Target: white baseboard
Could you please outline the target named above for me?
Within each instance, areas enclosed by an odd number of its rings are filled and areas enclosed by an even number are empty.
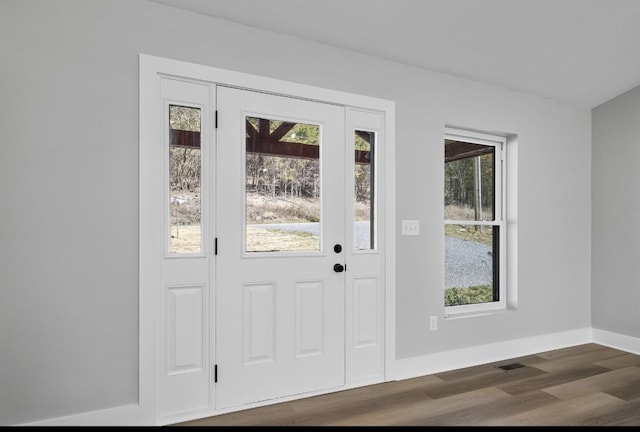
[[[377,384],[384,382],[381,376],[372,378],[359,380],[355,382],[348,383],[341,387],[320,390],[306,393],[303,395],[292,395],[274,399],[263,401],[217,410],[210,409],[206,410],[199,410],[160,417],[159,425],[163,426],[190,421],[210,416],[219,415],[254,408],[266,406],[316,396],[332,393],[337,391],[341,391]]]
[[[123,406],[93,411],[72,415],[33,422],[21,424],[18,426],[27,426],[32,427],[47,426],[144,426],[143,416],[141,407],[137,404]]]
[[[396,360],[392,370],[393,377],[388,378],[398,380],[406,379],[489,363],[543,352],[592,342],[592,328],[586,328],[577,330],[518,339],[448,351],[413,358]]]
[[[393,376],[386,377],[387,381],[406,379],[499,361],[592,342],[640,355],[640,339],[597,329],[585,328],[576,330],[507,341],[442,352],[413,358],[396,360],[390,369]],[[143,411],[140,405],[135,404],[27,423],[18,426],[157,426],[156,422]]]
[[[640,355],[640,339],[638,338],[632,337],[594,328],[593,330],[593,342],[605,346],[618,349],[627,352]]]

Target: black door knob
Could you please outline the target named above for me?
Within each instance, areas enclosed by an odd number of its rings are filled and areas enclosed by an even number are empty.
[[[342,264],[335,264],[334,267],[334,271],[337,272],[342,272],[346,269],[345,268]]]
[[[335,246],[334,244],[334,252],[336,253],[340,253],[342,250],[342,246],[340,244],[336,244]]]

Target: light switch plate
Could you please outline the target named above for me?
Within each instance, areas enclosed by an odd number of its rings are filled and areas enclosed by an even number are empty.
[[[402,235],[408,236],[412,236],[411,235],[415,236],[419,235],[419,221],[417,220],[403,220],[402,223]]]

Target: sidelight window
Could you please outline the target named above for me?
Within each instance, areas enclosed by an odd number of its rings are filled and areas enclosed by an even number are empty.
[[[355,161],[354,168],[354,246],[356,250],[372,250],[377,248],[375,212],[376,204],[375,189],[375,148],[376,132],[360,130],[356,130],[354,136]]]
[[[202,157],[201,144],[201,109],[192,107],[176,105],[169,105],[169,180],[170,198],[169,202],[170,212],[169,218],[170,230],[169,252],[174,254],[181,253],[202,253],[202,231],[201,216],[202,210],[201,191],[202,187],[201,176]]]

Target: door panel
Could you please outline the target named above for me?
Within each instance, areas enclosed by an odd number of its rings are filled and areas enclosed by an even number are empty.
[[[158,336],[160,347],[159,408],[162,415],[191,409],[204,409],[210,406],[210,346],[211,334],[209,327],[210,248],[205,240],[210,232],[210,188],[213,165],[210,160],[210,148],[211,86],[163,77],[161,81],[162,108],[161,141],[155,144],[162,155],[162,169],[157,171],[161,180],[160,192],[162,212],[155,212],[154,217],[160,222],[156,235],[161,238],[162,250],[155,251],[160,260],[161,285],[153,288],[161,293],[161,304],[158,308],[163,324]],[[152,223],[146,219],[142,223]]]
[[[346,286],[346,373],[348,385],[380,382],[384,375],[384,279],[382,271],[384,264],[385,238],[385,197],[381,179],[385,178],[384,164],[380,163],[384,158],[384,117],[381,112],[348,107],[347,112],[347,135],[348,143],[346,147],[347,181],[347,195],[350,209],[346,212],[349,216],[347,226],[352,232],[346,236],[351,241],[347,243],[349,251],[347,255],[348,268]]]
[[[345,272],[334,271],[334,264],[345,264],[345,251],[335,252],[334,245],[345,242],[345,167],[344,163],[345,115],[344,107],[218,86],[218,160],[222,162],[218,169],[217,233],[218,241],[216,296],[218,381],[216,385],[216,409],[345,385]],[[309,205],[310,210],[296,213],[290,204],[299,209]],[[252,200],[261,201],[263,206],[254,206]]]

